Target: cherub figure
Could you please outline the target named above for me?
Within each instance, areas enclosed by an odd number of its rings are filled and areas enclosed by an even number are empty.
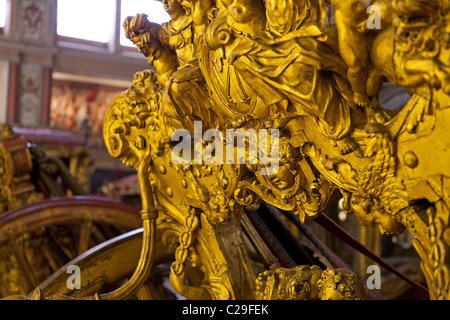
[[[342,58],[348,66],[347,76],[353,90],[355,103],[364,107],[368,106],[369,100],[366,89],[369,61],[369,46],[370,40],[369,36],[365,33],[368,16],[366,12],[367,8],[365,4],[360,0],[329,0],[335,8],[335,18],[339,41],[339,50]]]
[[[348,67],[347,74],[348,79],[354,94],[354,100],[357,105],[364,107],[370,107],[370,97],[377,95],[385,78],[377,72],[371,64],[370,57],[371,44],[375,35],[390,26],[393,18],[390,0],[377,0],[371,2],[376,11],[369,11],[369,1],[365,0],[324,0],[329,2],[335,7],[335,20],[338,33],[338,40],[340,55]],[[374,29],[369,26],[370,19],[377,19],[381,24],[374,24]]]
[[[184,1],[170,0],[163,0],[163,6],[172,19],[168,22],[161,25],[149,22],[146,15],[139,14],[134,17],[127,17],[124,23],[126,35],[137,47],[139,51],[149,58],[149,64],[154,65],[158,75],[158,84],[164,89],[163,104],[173,104],[178,114],[178,119],[189,119],[184,125],[186,129],[193,129],[193,120],[200,120],[212,127],[216,124],[213,120],[217,118],[211,108],[207,94],[204,89],[204,80],[198,64],[198,51],[200,47],[196,42],[199,33],[206,20],[207,13],[212,3],[208,0]]]
[[[158,76],[158,83],[162,88],[170,76],[176,69],[178,64],[176,54],[170,50],[161,40],[159,34],[161,30],[161,25],[148,21],[146,14],[138,14],[135,16],[126,18],[123,24],[125,31],[126,37],[135,44],[139,52],[148,58],[148,63],[156,68]]]
[[[123,24],[127,38],[131,40],[137,47],[140,52],[149,57],[149,64],[161,59],[161,55],[165,50],[173,56],[179,64],[173,68],[173,71],[180,67],[190,64],[197,59],[197,53],[199,46],[195,43],[201,28],[206,22],[208,11],[212,5],[210,0],[163,0],[163,7],[172,19],[168,22],[160,24],[149,22],[146,14],[139,14],[134,17],[127,17]]]

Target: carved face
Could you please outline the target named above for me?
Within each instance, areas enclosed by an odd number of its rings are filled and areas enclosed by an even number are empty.
[[[294,268],[295,276],[287,283],[286,290],[289,294],[290,299],[295,300],[313,300],[318,298],[317,282],[319,279],[322,271],[319,267],[315,266],[299,266]]]
[[[277,186],[281,190],[285,190],[290,188],[294,185],[295,181],[295,176],[299,174],[299,169],[297,163],[301,158],[298,150],[288,143],[281,143],[280,148],[279,156],[280,156],[279,162],[280,162],[279,168],[276,174],[270,177],[271,182]]]
[[[294,184],[295,178],[289,167],[287,164],[285,165],[280,166],[278,171],[275,175],[271,176],[270,180],[281,190],[284,190],[289,188],[293,186]]]
[[[406,228],[383,210],[381,206],[376,204],[373,200],[364,198],[354,193],[351,198],[351,206],[354,213],[359,223],[365,226],[371,226],[379,229],[381,234],[399,234]]]
[[[154,92],[157,87],[155,83],[155,76],[153,71],[146,70],[135,75],[131,86],[126,92],[119,95],[113,100],[108,109],[105,118],[103,132],[107,149],[113,157],[120,158],[124,164],[130,167],[136,167],[142,157],[141,151],[146,148],[146,121],[152,111],[155,111],[154,101],[151,98],[155,96]]]

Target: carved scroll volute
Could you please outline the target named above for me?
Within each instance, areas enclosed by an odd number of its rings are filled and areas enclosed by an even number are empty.
[[[215,50],[221,47],[224,47],[229,44],[235,39],[230,29],[230,27],[227,23],[226,18],[227,18],[225,14],[217,14],[218,10],[217,9],[212,12],[212,19],[211,23],[205,31],[205,36],[204,34],[205,40],[207,45],[210,50]]]

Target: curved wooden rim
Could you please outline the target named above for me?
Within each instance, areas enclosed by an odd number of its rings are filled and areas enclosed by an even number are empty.
[[[104,285],[113,283],[131,274],[137,266],[142,243],[143,231],[143,227],[112,238],[90,249],[72,260],[58,270],[38,286],[46,296],[51,295],[60,294],[69,295],[75,297],[81,297],[93,294]],[[66,285],[67,278],[71,275],[66,272],[69,265],[74,265],[79,266],[82,271],[82,284],[88,284],[88,286],[79,290],[69,290]],[[171,251],[159,241],[157,241],[158,249],[155,256],[155,265],[170,262],[174,257],[174,252]],[[111,262],[110,260],[112,255],[123,257],[123,255],[129,256],[127,260],[122,262],[120,268],[114,268],[114,273],[111,273]],[[82,270],[85,268],[92,268],[95,266],[96,272],[87,274]],[[32,291],[29,296],[33,293]]]
[[[4,242],[16,235],[50,225],[58,224],[79,223],[83,221],[91,221],[95,223],[107,223],[130,228],[135,229],[142,226],[142,221],[139,214],[140,210],[130,205],[108,198],[92,196],[75,196],[68,198],[55,198],[31,205],[12,211],[7,212],[0,216],[0,242]]]
[[[136,252],[136,257],[135,261],[126,261],[129,266],[129,270],[125,274],[131,273],[136,266],[139,258],[139,254],[142,241],[143,228],[140,228],[121,235],[103,242],[80,255],[76,257],[51,275],[51,276],[39,285],[40,289],[47,295],[62,294],[67,294],[71,291],[65,285],[66,281],[69,276],[66,271],[69,265],[75,265],[83,268],[83,264],[88,264],[94,260],[98,262],[94,263],[101,266],[106,257],[103,256],[108,256],[112,251],[124,244],[138,241],[138,249]],[[86,294],[85,290],[78,291],[80,292],[75,291],[75,295]],[[93,275],[88,275],[92,278],[90,282],[97,277]],[[111,282],[113,282],[118,279],[107,279]],[[105,282],[104,276],[99,277]],[[120,275],[116,275],[116,277],[125,276],[122,274]],[[131,248],[127,248],[128,254],[130,249]],[[99,285],[92,284],[96,287]]]

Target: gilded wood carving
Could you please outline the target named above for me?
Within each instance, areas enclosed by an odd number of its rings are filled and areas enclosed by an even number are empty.
[[[163,243],[174,249],[175,262],[171,265],[170,282],[177,292],[190,299],[367,299],[368,292],[359,279],[346,269],[324,270],[316,266],[278,267],[263,271],[256,268],[243,244],[241,226],[248,208],[253,209],[264,203],[296,213],[302,223],[310,222],[342,195],[344,210],[355,215],[361,225],[374,227],[383,234],[398,234],[407,229],[412,233],[432,299],[449,299],[450,281],[449,262],[450,148],[447,129],[449,120],[450,2],[446,0],[375,0],[369,4],[359,0],[163,0],[172,21],[161,25],[150,22],[145,14],[128,17],[124,23],[125,33],[154,68],[136,73],[129,89],[116,97],[107,110],[104,125],[104,138],[110,154],[137,170],[142,195],[143,249],[135,274],[124,287],[109,294],[87,297],[94,299],[126,299],[136,292],[148,276],[154,256],[155,231],[159,230]],[[405,87],[413,98],[399,111],[384,110],[377,98],[384,81]]]
[[[369,15],[368,4],[358,0],[271,0],[263,2],[258,0],[164,0],[164,7],[173,20],[160,26],[148,21],[145,13],[127,18],[124,25],[127,36],[155,69],[137,73],[130,88],[113,100],[106,114],[104,136],[109,152],[134,168],[145,157],[141,150],[148,148],[150,182],[159,207],[170,216],[170,228],[165,221],[159,227],[170,232],[171,243],[178,245],[171,275],[173,287],[188,298],[210,298],[217,299],[267,297],[299,298],[297,294],[275,293],[277,286],[290,286],[274,279],[282,274],[303,283],[304,267],[257,276],[238,240],[228,235],[241,233],[237,221],[247,208],[266,202],[280,209],[296,211],[302,222],[308,222],[332,203],[333,195],[340,192],[344,199],[344,210],[354,213],[361,225],[374,227],[384,234],[397,234],[407,229],[415,236],[414,245],[420,256],[432,299],[449,299],[449,156],[448,121],[450,41],[449,36],[450,2],[446,0],[374,0],[371,4],[376,16]],[[271,151],[278,153],[278,170],[263,174],[267,161],[227,141],[227,129],[241,129],[250,146],[250,130],[266,130]],[[379,104],[378,95],[384,80],[406,88],[413,98],[398,112],[387,111]],[[193,149],[210,155],[198,161],[174,162],[173,153],[181,137],[194,140]],[[245,162],[228,161],[222,148],[244,157]],[[195,137],[204,137],[209,129],[214,129],[214,138],[195,144]],[[317,271],[312,287],[317,286],[322,270]],[[334,8],[335,26],[330,23],[331,4]],[[188,276],[199,281],[184,282],[188,273],[202,276]],[[380,19],[375,27],[369,23],[369,19]],[[326,298],[316,290],[313,297]],[[359,298],[364,298],[363,291],[357,289]]]

